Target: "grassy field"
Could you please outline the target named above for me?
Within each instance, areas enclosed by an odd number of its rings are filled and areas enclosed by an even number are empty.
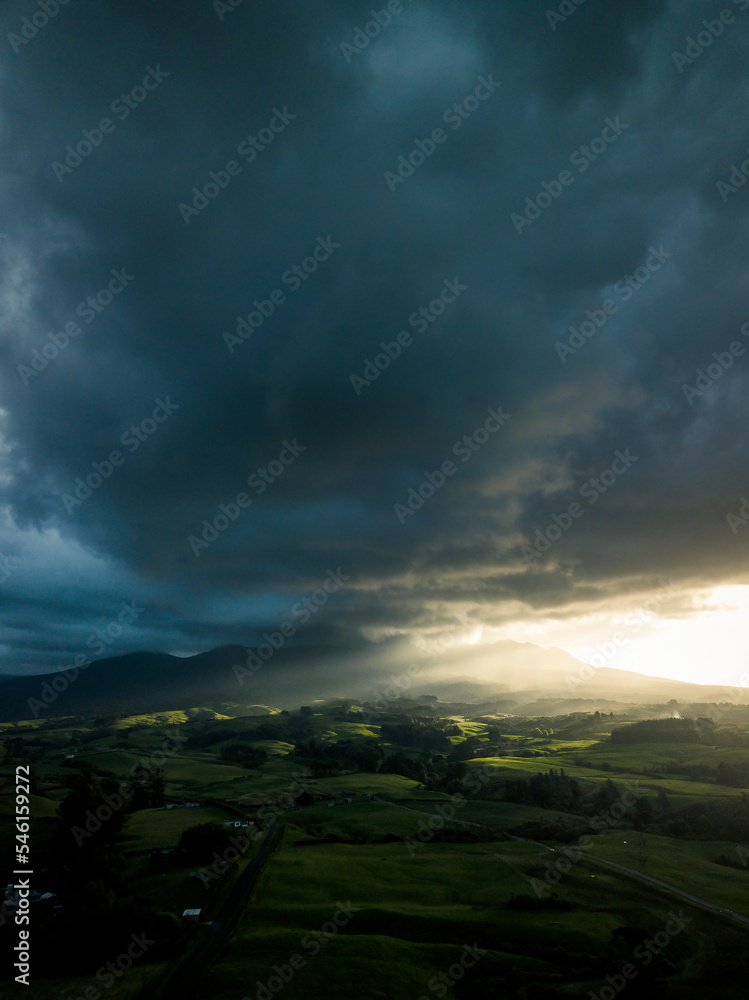
[[[435,795],[421,789],[419,783],[411,779],[395,774],[370,774],[356,773],[338,777],[319,779],[318,788],[322,794],[334,796],[341,796],[346,789],[363,794],[369,793],[395,799],[409,798],[420,795]]]
[[[715,863],[713,859],[720,854],[735,855],[734,846],[723,842],[691,842],[630,831],[625,831],[597,836],[587,850],[591,855],[624,865],[664,881],[717,905],[727,907],[749,918],[749,870],[739,870]]]
[[[507,996],[519,996],[524,984],[532,982],[563,988],[563,996],[579,996],[605,985],[604,975],[613,970],[607,955],[613,929],[624,924],[654,934],[669,921],[669,905],[605,874],[593,878],[583,865],[572,871],[557,892],[570,904],[570,910],[518,910],[505,907],[512,894],[530,892],[530,879],[543,860],[539,850],[524,844],[427,845],[412,858],[398,845],[304,845],[300,835],[292,833],[271,863],[254,902],[231,942],[224,947],[202,996],[223,1000],[261,996],[259,986],[271,984],[278,969],[288,971],[291,956],[300,955],[304,963],[284,988],[284,1000],[300,1000],[309,996],[350,997],[352,989],[360,1000],[414,1000],[421,996],[433,996],[429,981],[460,959],[466,944],[484,949],[470,983],[466,975],[460,994],[447,990],[446,996],[474,997],[489,984],[513,986]],[[697,976],[711,947],[700,943],[706,924],[696,914],[688,932],[669,943],[669,957]],[[600,967],[600,977],[579,978],[579,969],[592,966]],[[704,995],[683,986],[677,995],[690,999]],[[326,937],[336,912],[343,926]],[[726,989],[720,996],[738,999],[742,991]],[[727,929],[726,935],[734,945],[741,937]],[[342,918],[339,903],[349,908],[349,919]]]
[[[573,755],[526,758],[514,757],[477,758],[469,762],[472,768],[490,767],[495,770],[497,780],[526,778],[538,773],[547,773],[551,767],[558,771],[563,769],[570,778],[575,778],[583,784],[592,782],[597,785],[610,778],[623,787],[629,782],[638,782],[640,788],[653,795],[657,795],[660,790],[683,800],[682,804],[687,804],[690,800],[741,795],[746,790],[699,781],[692,781],[688,775],[655,775],[646,770],[647,752],[629,752],[620,757],[609,754],[608,760],[616,759],[618,767],[632,770],[613,771],[578,763]],[[746,760],[747,750],[739,751],[745,756],[735,758]],[[584,752],[586,760],[590,755],[590,748]]]
[[[191,826],[206,822],[221,822],[236,818],[234,814],[219,807],[207,805],[195,808],[177,808],[169,810],[163,807],[141,810],[129,815],[120,836],[121,847],[128,851],[143,851],[156,847],[176,847],[182,833]]]
[[[206,889],[197,878],[190,877],[190,873],[196,869],[190,865],[155,874],[149,874],[141,860],[138,864],[133,864],[128,870],[129,885],[135,895],[146,900],[159,910],[173,913],[180,918],[185,909],[204,908],[208,897]]]
[[[314,837],[328,837],[354,841],[378,840],[388,837],[414,837],[425,814],[428,819],[429,813],[421,814],[377,802],[363,802],[332,808],[321,806],[305,808],[285,813],[284,817]]]
[[[418,782],[398,775],[356,773],[318,779],[300,778],[301,769],[298,762],[291,758],[270,760],[255,774],[248,774],[240,781],[233,782],[230,790],[225,788],[226,800],[241,806],[272,800],[280,796],[285,799],[299,794],[306,786],[317,796],[327,799],[337,799],[349,793],[357,795],[370,793],[396,799],[415,797],[440,797],[440,793],[430,793],[421,789]]]
[[[255,1000],[259,988],[297,953],[305,964],[283,988],[283,1000],[312,996],[433,1000],[438,995],[430,980],[458,960],[466,943],[486,950],[474,971],[444,997],[477,1000],[493,997],[573,997],[602,989],[606,973],[616,973],[611,932],[622,926],[653,934],[669,921],[669,909],[684,903],[583,859],[559,880],[553,891],[567,908],[506,906],[514,893],[536,898],[532,886],[563,853],[508,839],[508,830],[554,845],[591,830],[588,817],[502,801],[502,782],[560,769],[579,781],[584,797],[612,779],[621,792],[636,781],[658,814],[658,792],[666,791],[672,811],[699,801],[714,807],[734,802],[745,790],[653,771],[661,765],[708,766],[749,761],[749,748],[680,744],[615,744],[607,739],[608,718],[555,723],[542,719],[498,719],[490,725],[516,729],[500,741],[517,748],[513,754],[466,761],[469,773],[486,775],[478,797],[461,802],[399,774],[358,772],[311,779],[311,759],[295,756],[293,740],[314,737],[321,742],[378,740],[387,754],[396,751],[417,765],[422,751],[382,741],[379,725],[329,711],[293,720],[261,705],[234,717],[224,705],[220,710],[202,708],[117,719],[110,728],[82,720],[64,720],[52,727],[13,727],[4,734],[47,740],[29,745],[39,794],[32,798],[34,844],[40,854],[52,843],[58,804],[68,793],[67,781],[88,764],[102,774],[126,781],[143,763],[163,764],[168,799],[203,802],[201,808],[145,809],[129,815],[115,846],[125,854],[120,891],[180,916],[184,909],[215,905],[216,900],[191,873],[192,866],[153,872],[146,862],[150,848],[176,846],[183,831],[201,822],[221,822],[235,814],[221,802],[253,814],[262,806],[287,829],[283,846],[264,871],[253,901],[233,936],[222,948],[201,995],[219,1000]],[[590,855],[626,865],[749,916],[749,871],[715,863],[718,856],[736,857],[736,843],[687,841],[623,828],[593,837]],[[737,970],[747,933],[690,908],[690,930],[668,947],[673,982],[659,991],[663,1000],[697,1000],[710,984],[727,1000],[742,997]],[[220,760],[220,750],[233,741],[266,749],[269,759],[252,770]],[[475,736],[488,745],[488,722],[449,715],[462,729],[453,744]],[[84,988],[71,981],[43,982],[34,995],[80,997]],[[0,795],[0,840],[11,840],[14,801],[8,793]],[[137,971],[107,992],[107,999],[139,995],[142,974]],[[353,911],[334,934],[315,936],[349,900]],[[311,807],[287,808],[304,787],[319,801]],[[251,744],[239,737],[262,726],[274,726]],[[185,746],[189,736],[218,738],[207,747]],[[356,802],[330,808],[324,803],[351,795]],[[453,822],[441,823],[440,814],[449,805]],[[12,765],[4,764],[0,776],[10,783]],[[363,801],[363,794],[373,794],[385,801]]]
[[[92,976],[69,978],[32,979],[33,984],[31,994],[34,1000],[86,1000],[85,990],[89,989],[88,997],[93,997],[97,994],[110,1000],[141,1000],[150,986],[160,983],[169,971],[171,963],[159,962],[142,966],[119,978],[115,978],[111,986],[103,992],[103,981]],[[16,989],[4,988],[0,983],[0,1000],[11,1000],[23,995],[20,991],[22,987]],[[102,963],[117,959],[117,953],[106,956]]]
[[[475,824],[493,831],[501,832],[511,830],[531,822],[544,822],[563,826],[571,822],[577,825],[584,821],[567,813],[526,805],[468,799],[456,805],[454,817],[456,821]],[[438,800],[431,804],[430,800],[416,798],[407,802],[408,807],[427,816],[440,815],[437,808]],[[450,796],[444,796],[444,802],[450,801]]]

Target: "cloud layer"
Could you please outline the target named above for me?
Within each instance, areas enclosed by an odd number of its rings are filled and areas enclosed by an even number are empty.
[[[407,0],[372,20],[369,6],[351,2],[258,0],[233,6],[188,0],[176,11],[73,0],[47,21],[21,0],[4,8],[0,84],[2,231],[0,246],[0,478],[6,507],[0,538],[10,568],[2,580],[3,671],[53,669],[125,598],[148,608],[116,651],[141,648],[188,653],[223,643],[250,642],[339,566],[352,580],[320,613],[328,626],[377,636],[577,616],[655,590],[665,575],[689,592],[746,578],[747,539],[725,522],[747,493],[748,361],[747,196],[740,169],[749,139],[743,122],[748,2],[730,3],[732,23],[715,21],[714,4],[588,0],[567,17],[568,4]],[[483,427],[493,409],[512,416],[495,433]]]

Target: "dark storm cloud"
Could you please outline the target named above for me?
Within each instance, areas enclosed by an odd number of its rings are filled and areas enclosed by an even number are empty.
[[[723,200],[716,189],[746,148],[739,80],[749,15],[734,3],[736,21],[681,73],[672,56],[716,14],[711,5],[588,1],[553,29],[544,3],[409,3],[349,62],[341,49],[370,18],[371,4],[244,3],[222,17],[208,1],[150,10],[73,0],[17,50],[9,40],[2,58],[2,300],[3,485],[11,517],[1,538],[21,567],[0,583],[6,608],[8,663],[34,666],[72,649],[121,600],[142,596],[149,609],[125,645],[182,651],[251,639],[339,565],[353,580],[320,614],[332,627],[406,630],[451,622],[468,605],[493,622],[520,607],[556,611],[654,585],[662,573],[695,583],[716,582],[744,571],[747,547],[724,523],[746,490],[747,362],[742,358],[690,405],[681,389],[737,338],[746,319],[745,190]],[[638,460],[531,566],[521,551],[627,448]],[[195,554],[188,541],[244,491],[253,501],[215,542]],[[458,471],[402,524],[393,508],[449,459]],[[350,381],[405,329],[414,342],[358,395]],[[117,449],[125,460],[70,514],[62,497]],[[287,296],[244,343],[228,346],[224,337],[278,288]],[[491,408],[503,408],[513,418],[463,462],[454,446],[483,425]],[[448,136],[402,184],[384,176],[440,126]],[[409,327],[409,316],[439,297],[447,279],[466,288],[422,334]],[[563,360],[557,347],[609,298],[617,313]],[[52,166],[107,116],[115,127],[71,172]],[[287,441],[304,449],[259,496],[247,477],[277,461]],[[113,270],[135,276],[86,324],[78,306],[110,285]],[[443,114],[475,91],[480,76],[499,85],[454,129]],[[81,330],[39,373],[28,374],[31,358],[72,322]],[[321,242],[332,248],[314,274],[283,282]],[[560,194],[519,232],[513,221],[547,189]],[[186,211],[213,171],[225,186],[204,208]],[[32,7],[14,2],[3,11],[3,32],[16,32]],[[634,276],[653,254],[670,254],[640,287]],[[273,123],[273,141],[252,156],[247,140]],[[177,408],[151,431],[157,401],[170,399]],[[143,428],[134,451],[120,442],[130,426]],[[128,114],[111,106],[130,93]]]

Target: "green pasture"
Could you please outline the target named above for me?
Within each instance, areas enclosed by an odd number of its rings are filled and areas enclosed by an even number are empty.
[[[190,827],[207,822],[220,822],[230,819],[237,819],[236,815],[217,806],[205,805],[198,807],[169,809],[162,807],[140,810],[129,815],[120,835],[120,844],[123,849],[129,851],[144,851],[158,847],[176,847],[183,832]]]
[[[477,758],[468,762],[471,768],[489,767],[495,769],[497,780],[509,780],[526,779],[538,773],[546,773],[551,769],[558,771],[563,770],[568,777],[584,782],[593,782],[600,784],[611,778],[624,792],[627,783],[637,782],[639,788],[655,796],[662,789],[669,795],[677,796],[684,800],[681,804],[686,804],[690,801],[708,798],[739,795],[746,790],[693,780],[687,775],[665,775],[646,772],[644,765],[638,768],[634,760],[644,761],[649,759],[645,754],[636,758],[631,753],[621,760],[612,754],[606,758],[613,764],[632,769],[620,772],[578,764],[573,757],[563,758],[559,756],[538,758],[503,757]],[[586,761],[591,755],[586,751]]]
[[[736,869],[715,863],[713,859],[722,853],[738,860],[735,845],[718,842],[700,842],[676,841],[670,838],[630,831],[617,831],[594,837],[592,843],[586,850],[593,856],[621,864],[663,881],[714,904],[728,908],[749,917],[749,869]]]
[[[310,996],[349,997],[403,1000],[435,995],[428,986],[431,979],[458,959],[467,943],[487,950],[476,971],[499,982],[511,975],[565,987],[558,996],[577,996],[605,985],[606,957],[612,931],[623,923],[653,933],[668,923],[669,903],[604,873],[592,875],[585,864],[573,869],[555,891],[572,905],[570,910],[505,908],[510,895],[531,893],[530,879],[540,872],[547,853],[525,844],[425,844],[410,857],[400,844],[302,846],[305,838],[290,831],[280,852],[272,859],[252,905],[211,971],[209,995],[216,1000],[255,997],[277,968],[288,966],[291,955],[301,955],[305,963],[284,988],[284,1000],[301,1000]],[[673,939],[671,957],[687,966],[691,956],[705,953],[703,928],[696,917],[699,934]],[[343,928],[315,952],[314,935],[334,916],[340,902],[358,908]],[[576,964],[588,969],[591,963],[601,965],[600,980],[576,979]],[[473,996],[467,982],[460,994],[447,991],[444,996]],[[684,989],[678,995],[692,999],[702,994]],[[690,974],[702,971],[695,959]],[[741,994],[728,992],[720,995],[736,998]]]

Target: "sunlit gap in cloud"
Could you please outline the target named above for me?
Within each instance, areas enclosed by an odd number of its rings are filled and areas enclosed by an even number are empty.
[[[594,666],[630,671],[694,683],[742,686],[749,677],[749,640],[746,627],[749,608],[749,585],[723,585],[713,589],[678,592],[675,587],[671,595],[662,590],[643,595],[639,600],[629,599],[626,608],[614,614],[600,612],[559,619],[550,618],[540,621],[517,621],[501,629],[484,629],[485,639],[506,638],[534,643],[546,648],[557,647]]]
[[[588,610],[569,609],[555,617],[540,613],[534,618],[527,606],[502,606],[503,625],[476,623],[482,612],[474,607],[469,614],[458,614],[456,623],[414,632],[410,638],[415,648],[426,653],[436,653],[445,665],[481,680],[495,679],[514,654],[507,641],[523,645],[526,662],[534,663],[534,646],[542,659],[542,650],[560,650],[595,668],[603,667],[693,683],[742,687],[749,685],[749,640],[745,631],[749,607],[749,585],[733,584],[709,588],[681,588],[664,579],[659,588],[623,597]]]

